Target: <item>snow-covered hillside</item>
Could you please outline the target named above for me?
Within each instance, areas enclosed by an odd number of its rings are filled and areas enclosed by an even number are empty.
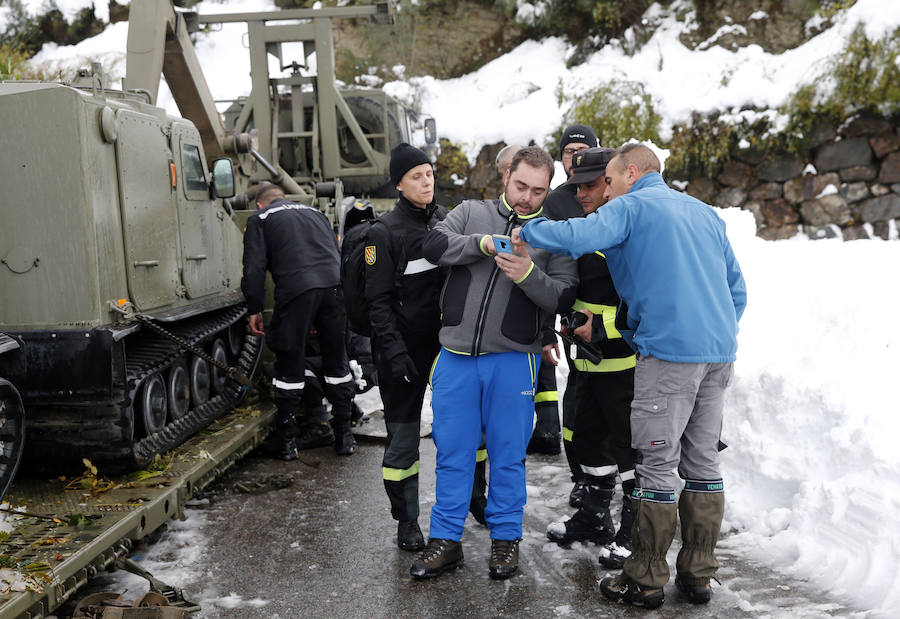
[[[900,368],[899,288],[900,243],[875,240],[843,243],[838,240],[765,242],[757,238],[751,214],[733,209],[721,212],[748,284],[748,307],[742,322],[735,382],[728,395],[724,439],[730,446],[724,453],[727,506],[724,528],[748,555],[775,570],[809,581],[858,608],[873,609],[873,616],[900,617],[900,451],[893,445],[900,428],[900,399],[894,381]],[[384,89],[397,97],[419,100],[438,120],[439,134],[464,147],[471,160],[484,144],[542,142],[558,127],[562,111],[555,92],[559,84],[576,93],[616,76],[642,81],[656,101],[665,128],[688,117],[692,111],[735,110],[746,104],[775,108],[813,71],[820,60],[840,50],[856,23],[862,22],[870,38],[878,38],[900,26],[900,4],[895,0],[860,0],[836,19],[834,26],[798,48],[776,56],[752,46],[732,52],[714,46],[691,52],[677,41],[677,23],[655,5],[648,16],[661,22],[655,34],[641,50],[629,57],[621,44],[611,44],[580,65],[567,70],[568,45],[559,39],[526,42],[510,53],[459,79],[441,81],[426,77],[388,83]],[[242,27],[235,25],[198,38],[198,52],[215,98],[227,99],[249,92],[249,59],[241,43]],[[48,45],[33,61],[46,66],[80,66],[99,55],[116,76],[123,75],[126,24],[116,24],[100,35],[67,49]],[[237,0],[227,3],[200,3],[199,13],[267,10],[274,7],[270,0]],[[66,12],[90,4],[90,0],[58,1]]]

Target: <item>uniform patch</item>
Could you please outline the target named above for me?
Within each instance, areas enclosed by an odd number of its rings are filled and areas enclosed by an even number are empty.
[[[364,256],[366,264],[370,266],[374,265],[376,261],[376,246],[365,246],[364,251]]]
[[[666,440],[655,440],[650,442],[650,445],[655,447],[656,446],[662,446],[666,444]]]

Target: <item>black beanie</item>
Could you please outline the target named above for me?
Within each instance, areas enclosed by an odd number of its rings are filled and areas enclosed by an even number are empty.
[[[566,145],[573,143],[583,143],[592,148],[598,146],[599,142],[593,130],[588,126],[580,124],[575,124],[566,128],[563,132],[560,143],[560,159],[562,159],[563,151]]]
[[[402,142],[392,149],[391,154],[389,168],[391,183],[396,186],[407,172],[414,167],[426,163],[430,164],[431,162],[425,152],[404,142]]]

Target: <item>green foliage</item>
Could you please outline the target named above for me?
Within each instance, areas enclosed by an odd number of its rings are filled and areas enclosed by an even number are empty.
[[[789,124],[781,137],[789,150],[797,150],[803,147],[806,136],[818,125],[824,123],[836,126],[853,114],[864,111],[879,115],[888,115],[900,112],[900,28],[878,41],[870,41],[866,36],[863,28],[860,24],[850,36],[846,48],[823,64],[824,69],[812,83],[800,87],[781,111],[789,116]],[[823,95],[819,92],[821,83],[829,86],[829,94]]]
[[[866,36],[862,25],[858,25],[852,34],[844,51],[835,57],[832,72],[836,85],[830,98],[833,103],[841,105],[847,109],[864,110],[886,113],[900,109],[900,27],[878,41],[870,41]]]
[[[545,7],[545,12],[530,25],[528,35],[533,38],[549,36],[562,36],[573,42],[580,42],[590,36],[598,36],[603,39],[619,36],[630,26],[637,24],[650,3],[645,0],[547,0],[543,2],[531,0],[531,4]],[[517,3],[510,1],[498,3],[506,7],[507,15],[514,16],[517,10]]]
[[[24,79],[29,77],[29,70],[25,64],[29,57],[25,52],[21,45],[10,43],[0,43],[0,80]]]
[[[563,126],[574,123],[586,124],[594,129],[601,144],[616,147],[632,139],[641,141],[650,140],[656,143],[661,143],[659,135],[660,116],[655,112],[651,97],[640,83],[623,80],[612,80],[604,85],[581,96],[571,97],[567,96],[558,89],[557,94],[562,104],[570,103],[569,111],[566,115]]]
[[[666,162],[666,174],[667,178],[687,179],[703,176],[711,178],[717,174],[722,163],[728,159],[732,145],[737,143],[738,139],[735,129],[731,125],[720,122],[716,116],[706,117],[695,115],[691,123],[674,127],[672,140],[667,146],[671,152]]]

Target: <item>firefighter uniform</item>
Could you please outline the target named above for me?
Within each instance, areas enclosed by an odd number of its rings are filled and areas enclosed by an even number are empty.
[[[275,304],[271,321],[267,329],[266,343],[275,355],[273,386],[277,407],[276,430],[289,453],[293,447],[293,419],[299,407],[304,387],[306,339],[311,327],[316,329],[321,348],[325,395],[332,404],[333,425],[337,436],[336,448],[339,453],[352,454],[356,447],[350,429],[351,402],[354,390],[346,349],[346,312],[341,291],[339,271],[340,255],[334,231],[324,214],[315,208],[290,202],[282,198],[273,201],[249,217],[244,237],[243,274],[241,285],[251,315],[262,312],[264,304],[266,271],[271,272],[275,287]]]
[[[382,474],[393,518],[401,522],[416,521],[419,513],[418,487],[420,417],[430,369],[440,347],[438,336],[441,325],[439,304],[440,292],[447,271],[427,261],[422,254],[422,242],[427,232],[446,216],[448,210],[433,203],[423,209],[413,205],[401,195],[393,209],[380,218],[385,225],[372,225],[365,248],[365,283],[372,333],[372,347],[384,409],[388,440],[383,460]],[[404,355],[408,356],[413,366],[404,379],[396,370]]]

